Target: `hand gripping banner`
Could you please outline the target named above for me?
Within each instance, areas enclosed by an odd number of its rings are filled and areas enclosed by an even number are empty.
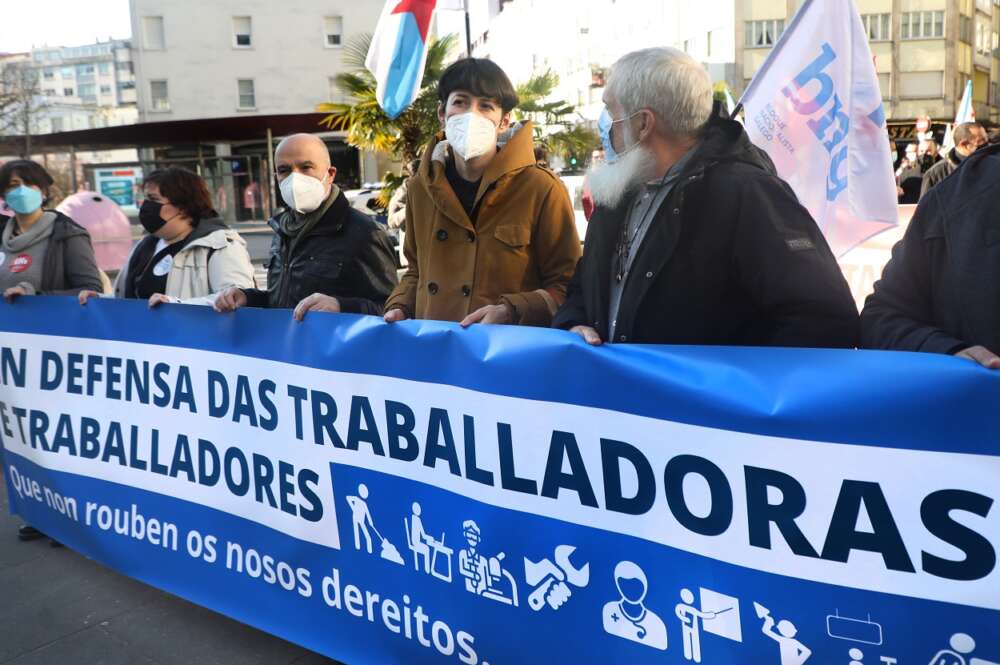
[[[944,356],[854,351],[621,346],[591,347],[561,331],[421,322],[388,325],[373,317],[310,314],[300,325],[285,311],[244,310],[230,316],[195,307],[97,300],[82,308],[69,299],[38,297],[0,306],[0,425],[10,505],[30,524],[120,572],[352,665],[383,663],[692,663],[775,665],[986,665],[1000,663],[1000,575],[998,568],[1000,469],[1000,375]]]

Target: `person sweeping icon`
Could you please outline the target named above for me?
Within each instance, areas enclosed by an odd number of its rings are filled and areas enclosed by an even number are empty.
[[[606,603],[603,609],[603,625],[606,633],[661,650],[666,650],[668,645],[667,631],[664,623],[660,617],[645,606],[644,602],[648,589],[648,583],[645,573],[637,564],[629,561],[622,561],[615,567],[614,578],[620,596],[619,600]]]

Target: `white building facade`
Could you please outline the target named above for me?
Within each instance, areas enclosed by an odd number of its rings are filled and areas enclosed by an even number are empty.
[[[383,0],[298,0],[286,2],[256,0],[130,0],[140,119],[144,122],[252,115],[312,113],[318,103],[340,100],[332,80],[343,68],[342,59],[345,45],[356,35],[373,32],[383,5]]]
[[[476,55],[491,58],[503,67],[515,84],[525,81],[535,73],[550,69],[560,77],[560,85],[552,96],[575,105],[582,116],[595,122],[602,109],[603,82],[608,68],[620,57],[629,51],[654,46],[671,46],[685,51],[706,65],[713,79],[735,87],[739,78],[736,65],[734,0],[702,0],[697,3],[674,0],[576,0],[570,3],[553,0],[509,0],[491,20],[486,34],[477,42]]]

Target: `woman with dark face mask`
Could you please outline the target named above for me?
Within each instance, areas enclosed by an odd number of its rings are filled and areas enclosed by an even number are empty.
[[[139,210],[140,222],[149,235],[139,241],[115,281],[114,293],[116,297],[147,299],[151,308],[163,302],[194,304],[213,304],[216,294],[231,287],[250,288],[254,286],[253,269],[244,241],[238,233],[225,225],[212,207],[211,198],[204,180],[192,172],[176,167],[151,173],[144,183],[145,199]],[[84,305],[93,292],[80,293],[80,302]]]
[[[75,295],[83,289],[100,290],[102,284],[88,232],[62,213],[47,208],[54,180],[43,167],[29,160],[16,160],[4,164],[0,171],[0,194],[4,199],[6,208],[15,214],[12,218],[0,217],[0,289],[9,303],[19,296],[40,294],[59,295]]]

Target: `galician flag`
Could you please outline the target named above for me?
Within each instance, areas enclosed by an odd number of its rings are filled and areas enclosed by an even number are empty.
[[[838,258],[865,240],[898,223],[896,188],[878,79],[863,25],[853,0],[806,0],[751,82],[743,96],[746,129],[752,141],[770,155],[780,175],[790,186],[817,222]]]
[[[971,80],[967,80],[963,96],[956,113],[954,123],[947,128],[942,147],[946,151],[954,147],[954,129],[957,125],[969,122],[975,122],[976,118],[972,100],[973,94],[973,84]]]
[[[396,118],[408,108],[418,95],[424,71],[427,52],[427,38],[431,19],[435,10],[436,0],[387,0],[378,23],[365,63],[367,68],[377,80],[377,99],[380,106],[390,118]]]

